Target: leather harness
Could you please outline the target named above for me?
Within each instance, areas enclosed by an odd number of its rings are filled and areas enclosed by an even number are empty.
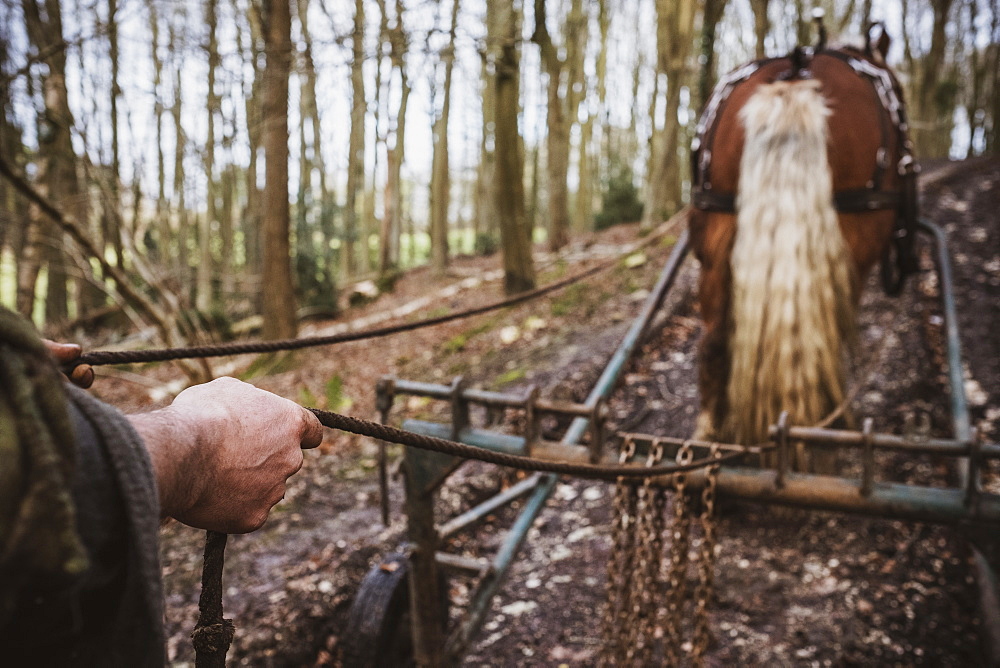
[[[884,210],[896,210],[897,215],[891,248],[895,253],[895,259],[888,248],[881,267],[883,287],[891,296],[899,293],[907,276],[917,270],[917,264],[913,249],[913,240],[918,216],[917,183],[918,165],[913,157],[904,105],[887,70],[877,66],[846,49],[807,48],[797,47],[790,55],[793,68],[778,75],[778,80],[794,80],[812,77],[808,67],[817,55],[831,56],[843,62],[871,84],[873,93],[886,114],[879,114],[881,138],[873,174],[864,188],[843,190],[834,193],[834,206],[839,213],[860,213]],[[709,175],[717,120],[733,89],[763,67],[780,59],[770,58],[752,62],[737,69],[720,79],[705,107],[691,144],[692,206],[701,211],[735,213],[735,193],[714,191]],[[898,191],[883,188],[886,169],[890,169],[889,159],[893,134],[899,147],[900,158],[895,166],[900,182]]]

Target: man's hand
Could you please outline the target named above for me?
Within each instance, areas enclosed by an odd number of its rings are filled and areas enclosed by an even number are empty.
[[[82,351],[79,344],[59,343],[46,339],[42,340],[51,355],[61,367],[74,361],[80,357]],[[90,388],[93,383],[95,374],[91,365],[83,364],[75,367],[69,375],[69,380],[74,384],[84,389]]]
[[[129,419],[143,438],[151,456],[158,483],[162,516],[169,516],[191,526],[229,533],[245,533],[259,528],[265,521],[271,508],[284,497],[286,480],[301,468],[303,457],[301,448],[317,447],[322,441],[323,429],[316,416],[291,401],[231,378],[220,378],[206,384],[189,388],[180,393],[169,407],[149,413],[130,415]]]

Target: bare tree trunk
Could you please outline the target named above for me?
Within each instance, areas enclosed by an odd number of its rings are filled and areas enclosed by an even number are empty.
[[[169,217],[169,210],[166,193],[166,183],[163,126],[163,116],[165,109],[161,88],[163,84],[163,61],[159,54],[160,29],[156,3],[149,3],[149,20],[151,35],[150,49],[154,72],[154,107],[157,159],[157,196],[155,212],[156,223],[155,230],[155,243],[147,246],[146,250],[153,260],[168,265],[171,258],[170,246],[171,242],[171,235]]]
[[[297,330],[295,297],[290,266],[288,180],[288,92],[291,63],[291,28],[290,3],[286,0],[264,0],[263,20],[266,61],[263,91],[263,143],[265,151],[265,186],[263,196],[262,236],[263,264],[262,287],[263,321],[262,335],[266,340],[294,337]]]
[[[966,113],[969,125],[970,139],[966,154],[967,159],[972,157],[976,154],[975,147],[977,133],[981,131],[985,125],[984,85],[986,74],[983,64],[986,59],[981,57],[981,52],[976,43],[977,30],[978,9],[976,0],[967,0],[965,7],[967,11],[969,31],[971,35],[971,43],[967,45],[968,53],[967,58],[971,82],[971,90],[967,91],[966,106]]]
[[[610,134],[611,126],[608,107],[608,34],[611,28],[611,16],[608,10],[607,0],[599,0],[597,10],[597,23],[600,34],[600,45],[597,52],[597,112],[599,116],[597,139],[592,136],[593,130],[588,130],[585,135],[593,144],[591,153],[595,157],[591,161],[590,174],[591,190],[590,195],[589,214],[584,222],[586,230],[594,230],[594,187],[596,183],[597,192],[601,191],[611,172],[611,150]],[[588,117],[588,125],[593,125],[593,119]]]
[[[590,154],[591,146],[591,139],[593,132],[593,117],[588,115],[586,121],[581,124],[581,135],[578,150],[578,186],[575,204],[575,218],[574,223],[575,229],[581,232],[588,231],[591,227],[591,222],[593,218],[593,171]]]
[[[727,0],[704,0],[701,45],[702,63],[699,81],[697,109],[703,108],[712,92],[716,82],[715,61],[716,37],[717,27],[725,9]]]
[[[28,219],[26,202],[18,196],[15,188],[11,186],[4,180],[0,179],[0,238],[0,270],[4,270],[4,258],[9,257],[12,264],[11,268],[13,275],[17,276],[21,256],[23,252],[26,223]],[[18,167],[23,167],[26,158],[22,135],[22,130],[12,107],[13,100],[9,86],[0,86],[0,155],[9,156]],[[10,36],[7,31],[0,31],[0,72],[7,73],[11,65],[10,58],[11,51]]]
[[[567,181],[570,146],[570,132],[580,96],[577,86],[581,84],[582,72],[577,56],[582,38],[586,33],[586,25],[579,0],[574,0],[567,18],[565,34],[565,57],[560,57],[546,26],[546,0],[534,0],[535,24],[532,40],[539,46],[543,65],[548,77],[547,134],[547,177],[549,233],[548,243],[550,250],[558,250],[568,243],[569,224],[568,191]],[[565,91],[563,77],[566,72]]]
[[[118,99],[121,93],[119,81],[119,51],[117,17],[117,0],[107,0],[109,53],[111,69],[110,114],[112,162],[108,181],[108,194],[104,220],[106,225],[104,242],[111,245],[115,252],[117,266],[122,269],[125,265],[122,239],[123,227],[121,188],[121,170],[118,103]]]
[[[374,124],[374,142],[373,161],[370,180],[370,189],[365,190],[362,220],[362,237],[364,241],[362,248],[361,263],[361,272],[367,276],[372,270],[371,238],[374,234],[376,238],[376,263],[381,266],[382,249],[388,241],[381,236],[382,226],[376,217],[377,186],[381,172],[380,159],[383,149],[386,154],[388,163],[388,89],[391,85],[392,65],[389,71],[389,85],[384,85],[384,75],[383,62],[386,56],[386,42],[389,36],[389,17],[385,0],[375,0],[378,11],[379,24],[375,58],[375,74],[373,90],[373,99],[370,111]],[[383,205],[385,201],[385,189],[383,188]],[[383,207],[383,220],[386,212]]]
[[[658,0],[658,70],[667,74],[667,97],[664,112],[663,130],[654,145],[653,167],[649,182],[647,200],[641,223],[642,229],[649,230],[661,220],[677,211],[681,205],[681,179],[679,149],[679,129],[678,112],[682,84],[688,72],[687,62],[693,36],[695,0]]]
[[[394,145],[387,149],[387,180],[384,196],[384,208],[383,225],[381,233],[382,241],[379,268],[380,274],[385,275],[400,265],[400,238],[402,230],[402,213],[401,168],[404,160],[406,115],[410,91],[410,87],[406,69],[407,36],[403,29],[403,7],[402,0],[397,0],[395,24],[388,32],[390,47],[390,55],[394,69],[399,75],[401,89],[399,106],[395,118]]]
[[[346,281],[357,274],[357,243],[359,234],[358,213],[359,206],[358,195],[363,186],[365,158],[365,126],[366,106],[365,87],[363,73],[365,23],[364,0],[356,0],[353,39],[353,59],[351,67],[352,106],[349,145],[347,189],[344,211],[344,237],[342,270]]]
[[[900,8],[903,42],[904,60],[911,79],[915,79],[917,75],[915,60],[908,26],[913,23],[910,13],[912,6],[911,4],[913,0],[900,0]],[[910,95],[911,105],[914,101],[915,95]],[[911,90],[915,89],[915,84],[911,82]]]
[[[212,250],[213,228],[220,224],[216,205],[218,184],[214,174],[215,166],[215,124],[220,102],[215,87],[219,56],[217,42],[217,0],[206,0],[207,48],[208,71],[207,82],[207,134],[203,164],[205,172],[206,192],[206,211],[204,216],[200,217],[199,235],[199,260],[197,266],[196,299],[195,303],[197,310],[207,315],[212,309],[214,300],[212,280],[214,267]]]
[[[492,201],[492,187],[495,171],[495,73],[489,62],[489,56],[496,48],[489,40],[499,39],[495,34],[491,35],[488,27],[487,46],[482,52],[482,116],[480,156],[477,172],[477,184],[475,202],[475,235],[478,243],[481,235],[495,242],[498,226]],[[496,26],[497,5],[489,1],[486,5],[486,24]]]
[[[577,124],[580,129],[580,139],[578,147],[578,188],[576,192],[574,226],[577,231],[585,230],[592,215],[592,188],[589,152],[593,128],[591,115],[587,112],[587,121],[579,122],[583,102],[587,94],[587,80],[585,76],[585,60],[586,56],[589,18],[583,7],[581,0],[573,0],[565,24],[564,32],[567,42],[567,55],[569,86],[567,93],[567,106],[570,125]],[[571,146],[567,141],[567,158]]]
[[[917,121],[914,125],[913,139],[917,149],[923,157],[946,157],[951,135],[944,137],[943,128],[950,123],[950,109],[944,107],[951,106],[941,96],[937,95],[939,88],[939,78],[944,70],[945,50],[947,45],[946,24],[953,0],[931,0],[930,4],[933,11],[933,22],[930,49],[923,59],[920,68],[919,85],[917,93]]]
[[[530,178],[526,206],[526,232],[529,243],[533,243],[533,232],[537,224],[539,212],[540,193],[542,180],[540,166],[540,157],[542,152],[540,142],[536,142],[530,149]]]
[[[630,163],[636,157],[639,145],[637,116],[638,116],[641,73],[646,64],[641,50],[637,55],[632,73],[631,103],[629,107],[629,124],[628,131],[625,135],[626,149],[622,148],[617,138],[614,144],[609,152],[613,155],[625,154],[622,158],[623,162]],[[636,23],[635,28],[637,34],[639,30],[639,13],[636,11]],[[652,112],[649,118],[653,118]]]
[[[255,278],[261,275],[263,254],[260,244],[262,239],[261,216],[261,192],[258,186],[258,154],[261,149],[263,127],[261,115],[261,100],[263,85],[263,70],[255,65],[260,61],[260,46],[263,42],[263,28],[259,5],[250,2],[247,13],[247,17],[250,29],[250,56],[253,63],[253,76],[245,102],[249,148],[249,158],[246,176],[246,204],[242,218],[243,233],[247,265],[247,273]]]
[[[21,0],[29,39],[48,70],[42,78],[44,112],[38,126],[39,142],[36,178],[40,192],[74,213],[86,215],[85,196],[80,187],[70,132],[74,121],[69,107],[66,80],[66,51],[60,46],[63,39],[61,7],[58,0],[46,0],[41,4],[36,0]],[[31,222],[23,258],[19,268],[17,309],[23,314],[30,317],[34,308],[35,286],[42,266],[46,266],[48,277],[45,311],[46,323],[61,323],[68,317],[67,263],[64,233],[36,208],[32,206]]]
[[[989,120],[985,134],[985,153],[994,154],[998,148],[998,132],[1000,132],[1000,0],[991,0],[990,9],[992,18],[990,29],[990,43],[986,60],[989,64],[988,70],[992,72],[991,87],[991,103],[987,108]]]
[[[321,130],[316,95],[316,72],[313,59],[312,40],[308,22],[309,0],[296,0],[303,47],[302,56],[302,73],[300,77],[300,122],[299,126],[300,168],[299,190],[297,199],[296,256],[296,270],[299,292],[309,304],[335,309],[336,305],[335,281],[327,259],[329,246],[328,225],[324,224],[328,197],[325,165],[323,160]],[[315,230],[309,222],[311,211],[313,220],[319,221],[321,241],[318,249],[313,239]]]
[[[501,239],[505,275],[504,286],[509,295],[535,288],[535,274],[524,208],[523,156],[519,149],[520,139],[518,130],[519,92],[519,54],[520,28],[513,0],[506,0],[497,7],[496,24],[487,28],[494,28],[496,37],[489,41],[495,69],[496,103],[496,169],[493,193],[494,206],[500,223]]]
[[[765,40],[770,30],[770,21],[768,15],[769,0],[750,0],[750,3],[754,17],[755,53],[756,60],[766,57]]]
[[[188,247],[190,229],[186,204],[186,192],[184,158],[187,142],[182,120],[182,81],[183,63],[178,46],[178,37],[175,23],[184,21],[183,15],[174,18],[169,31],[169,50],[176,60],[173,74],[174,78],[173,100],[171,110],[175,136],[173,186],[178,229],[177,230],[177,281],[184,291],[185,303],[190,304],[191,295],[189,287],[190,267]]]
[[[449,257],[448,237],[449,225],[450,191],[448,128],[451,104],[451,86],[455,53],[455,41],[459,8],[459,0],[453,0],[448,44],[441,56],[444,66],[444,87],[441,113],[434,125],[434,138],[433,161],[431,184],[431,218],[430,222],[432,266],[435,273],[442,274],[446,271]]]

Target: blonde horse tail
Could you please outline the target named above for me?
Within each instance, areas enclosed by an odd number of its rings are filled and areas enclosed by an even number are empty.
[[[843,400],[845,390],[842,356],[855,335],[854,271],[833,204],[832,177],[827,154],[827,119],[830,113],[815,80],[762,84],[740,111],[746,137],[740,168],[735,239],[731,258],[732,286],[730,344],[731,366],[727,389],[728,410],[723,429],[726,437],[742,443],[763,442],[782,411],[788,410],[792,425],[814,425]]]

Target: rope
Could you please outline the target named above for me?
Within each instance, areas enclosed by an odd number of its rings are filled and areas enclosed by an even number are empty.
[[[637,479],[654,477],[695,470],[737,459],[751,452],[760,452],[775,447],[768,444],[753,448],[749,447],[714,458],[699,459],[686,464],[668,464],[650,467],[645,466],[578,464],[537,459],[523,456],[511,455],[435,437],[418,434],[377,423],[332,412],[309,408],[324,426],[384,441],[464,458],[477,460],[522,470],[560,474],[592,479],[613,481],[619,478]]]
[[[570,285],[614,266],[618,259],[609,261],[543,287],[485,305],[468,309],[454,313],[400,324],[325,336],[304,337],[271,341],[241,342],[221,344],[160,349],[129,351],[95,351],[84,354],[69,365],[67,371],[84,364],[95,366],[100,365],[156,362],[192,358],[214,357],[254,353],[267,353],[300,349],[382,337],[462,319],[519,304],[542,296]]]
[[[216,357],[233,355],[287,351],[383,337],[398,333],[415,330],[486,313],[530,301],[578,282],[613,267],[621,258],[639,251],[652,245],[671,232],[685,217],[681,211],[638,244],[619,256],[576,274],[542,287],[484,305],[445,315],[399,324],[325,336],[306,337],[269,341],[241,342],[198,346],[130,351],[93,351],[82,355],[63,369],[68,376],[76,366],[87,365],[91,366],[169,361],[188,358]]]
[[[227,534],[208,530],[206,537],[202,578],[202,589],[199,600],[199,619],[191,636],[196,652],[196,668],[225,668],[225,657],[234,637],[235,627],[232,620],[223,618],[222,586],[222,577],[224,565],[224,554],[227,541]]]

